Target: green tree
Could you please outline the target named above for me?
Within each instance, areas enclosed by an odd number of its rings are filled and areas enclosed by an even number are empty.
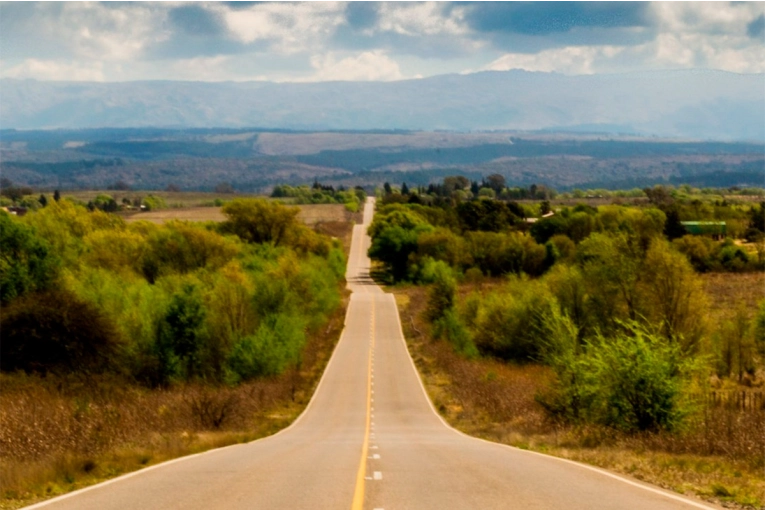
[[[0,212],[0,302],[5,303],[19,296],[31,291],[41,291],[51,287],[58,273],[60,262],[49,247],[48,243],[37,235],[34,229],[20,223],[4,212]]]
[[[229,219],[221,224],[222,232],[233,233],[248,243],[270,243],[276,246],[289,243],[301,225],[299,225],[296,218],[299,212],[299,208],[289,207],[262,199],[238,199],[224,205],[222,211]]]
[[[181,292],[173,297],[166,313],[159,325],[157,333],[156,352],[159,361],[160,371],[160,382],[165,383],[179,377],[187,379],[198,375],[201,367],[201,353],[205,337],[205,326],[206,312],[199,294],[193,285],[185,285]]]

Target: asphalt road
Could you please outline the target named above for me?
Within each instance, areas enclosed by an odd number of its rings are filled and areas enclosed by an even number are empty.
[[[373,212],[372,200],[365,208],[365,225],[356,225],[346,277],[353,292],[342,336],[308,408],[292,426],[273,436],[244,445],[237,445],[161,464],[30,507],[58,509],[384,509],[389,510],[412,509],[503,509],[672,510],[715,507],[580,464],[470,438],[447,426],[431,407],[405,345],[393,295],[386,294],[369,279],[368,237],[364,234]]]

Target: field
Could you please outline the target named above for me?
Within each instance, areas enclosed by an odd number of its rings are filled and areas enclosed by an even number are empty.
[[[156,223],[163,223],[170,220],[197,221],[210,221],[219,222],[227,219],[219,207],[187,207],[144,212],[129,213],[124,215],[126,222],[145,221]],[[339,204],[297,205],[300,210],[298,217],[301,221],[310,226],[314,226],[320,223],[352,221],[354,215],[348,212],[343,205]]]
[[[733,508],[762,509],[765,501],[765,412],[741,412],[720,407],[704,416],[699,429],[675,436],[661,433],[631,436],[592,426],[573,427],[551,421],[535,399],[552,375],[547,368],[536,364],[517,365],[486,358],[470,360],[456,354],[447,342],[432,340],[429,324],[422,317],[427,301],[427,288],[401,285],[388,289],[395,293],[408,345],[434,405],[451,425],[469,434],[526,449],[530,449],[599,466],[688,495],[692,495]],[[765,273],[729,274],[703,274],[704,287],[710,299],[710,314],[713,321],[733,316],[740,305],[749,313],[753,313],[759,300],[765,297]],[[458,292],[462,297],[475,290],[487,290],[501,284],[502,279],[488,279],[482,283],[461,285]]]

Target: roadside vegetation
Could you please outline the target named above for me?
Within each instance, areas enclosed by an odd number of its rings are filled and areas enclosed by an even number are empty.
[[[367,195],[363,188],[359,187],[352,189],[345,189],[342,185],[335,189],[335,187],[330,185],[323,185],[315,180],[311,187],[305,186],[295,186],[283,185],[274,187],[271,194],[272,198],[287,200],[291,203],[296,204],[333,204],[331,203],[343,204],[348,211],[354,213],[359,211],[361,204],[363,204]]]
[[[472,183],[458,175],[428,189],[383,188],[371,229],[370,255],[378,262],[378,278],[395,285],[410,346],[440,411],[462,430],[495,440],[598,464],[683,492],[756,509],[765,504],[765,255],[765,203],[686,199],[678,190],[663,187],[647,188],[638,202],[604,205],[551,206],[551,189],[508,189],[500,175]],[[727,236],[690,234],[685,221],[726,222]],[[537,199],[516,202],[511,197]]]
[[[342,328],[345,297],[342,285],[350,224],[329,230],[342,239],[333,239],[303,225],[297,220],[298,209],[262,199],[232,200],[222,208],[227,220],[217,223],[168,222],[162,225],[139,221],[127,224],[120,216],[48,196],[46,204],[20,218],[0,211],[0,290],[2,338],[0,364],[0,506],[11,508],[172,457],[268,435],[292,421],[306,404]]]

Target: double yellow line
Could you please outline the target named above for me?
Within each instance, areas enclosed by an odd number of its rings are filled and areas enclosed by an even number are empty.
[[[369,441],[371,425],[371,403],[372,381],[372,359],[375,343],[375,303],[373,299],[372,303],[370,341],[368,361],[367,393],[366,406],[366,423],[360,463],[358,468],[355,489],[351,510],[362,510],[364,503],[366,467],[369,447]]]

